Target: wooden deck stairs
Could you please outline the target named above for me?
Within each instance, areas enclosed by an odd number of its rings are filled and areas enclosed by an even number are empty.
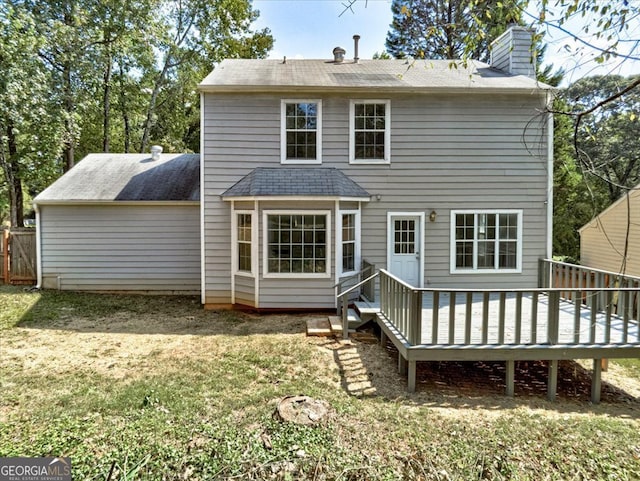
[[[342,318],[337,315],[331,315],[326,318],[314,318],[307,320],[307,336],[332,337],[342,337],[343,333]],[[380,308],[365,300],[358,300],[353,303],[353,307],[349,307],[348,311],[349,333],[356,333],[358,329],[364,326],[374,319],[376,314]]]

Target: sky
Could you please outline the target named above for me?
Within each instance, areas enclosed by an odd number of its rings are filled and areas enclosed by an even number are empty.
[[[385,39],[392,20],[391,9],[391,0],[359,0],[349,9],[345,10],[348,0],[253,0],[254,8],[260,11],[260,18],[254,26],[258,28],[269,27],[275,39],[275,45],[268,58],[331,59],[333,47],[340,46],[347,51],[346,58],[353,58],[353,34],[360,34],[359,57],[364,59],[371,58],[375,53],[384,51]],[[611,73],[625,75],[640,74],[640,18],[636,18],[630,26],[627,36],[637,41],[620,43],[621,50],[634,56],[636,60],[613,60],[603,65],[596,64],[593,60],[595,53],[585,45],[572,39],[558,29],[549,28],[545,38],[549,45],[544,63],[564,68],[566,72],[564,84],[568,84],[585,76]],[[585,20],[580,18],[566,26],[576,32]],[[603,42],[594,39],[586,39],[602,47]]]

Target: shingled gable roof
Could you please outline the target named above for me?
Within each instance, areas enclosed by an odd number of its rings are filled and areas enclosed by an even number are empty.
[[[551,87],[523,75],[511,75],[479,61],[468,61],[466,68],[460,61],[438,60],[359,60],[358,64],[351,61],[340,63],[324,60],[311,60],[287,59],[285,64],[282,60],[260,59],[225,59],[198,85],[204,92],[249,91],[331,90],[350,91],[362,89],[384,91],[442,91],[446,90],[473,91],[526,91],[530,92],[551,89]]]
[[[159,160],[153,161],[149,154],[90,154],[46,189],[34,199],[35,203],[65,203],[139,201],[199,201],[200,193],[199,168],[199,154],[171,154],[163,153]]]
[[[338,169],[332,168],[270,168],[260,167],[253,170],[221,195],[224,200],[233,200],[237,198],[285,196],[298,197],[314,197],[345,198],[363,200],[369,200],[370,194]]]

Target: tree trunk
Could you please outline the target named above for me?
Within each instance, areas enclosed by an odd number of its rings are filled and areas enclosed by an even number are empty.
[[[110,93],[112,69],[112,60],[111,49],[109,45],[107,52],[107,61],[103,79],[104,79],[103,88],[103,152],[108,153],[110,149]]]
[[[130,140],[131,136],[130,121],[128,114],[125,87],[126,86],[124,70],[121,63],[119,67],[120,83],[120,96],[119,94],[120,107],[122,114],[124,126],[124,152],[129,154],[130,150]]]
[[[140,149],[140,153],[144,153],[147,149],[149,141],[152,124],[153,115],[154,115],[158,96],[162,85],[169,69],[171,62],[171,56],[167,54],[163,68],[159,75],[157,77],[152,94],[147,112]]]
[[[67,56],[62,65],[63,98],[66,116],[65,123],[65,131],[66,137],[64,143],[63,156],[64,160],[63,167],[63,171],[66,172],[74,166],[75,146],[75,135],[74,104],[72,80],[72,62],[68,59],[75,57],[70,52],[66,52]],[[66,26],[74,27],[75,19],[74,3],[72,2],[65,11],[64,16],[64,22]]]
[[[21,180],[17,160],[17,143],[14,130],[12,124],[8,124],[7,131],[8,157],[3,164],[7,180],[10,203],[10,221],[12,227],[22,227],[24,222],[23,201],[23,193]]]

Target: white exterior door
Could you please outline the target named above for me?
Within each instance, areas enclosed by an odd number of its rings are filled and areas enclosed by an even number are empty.
[[[388,240],[388,261],[389,271],[393,274],[414,287],[422,287],[422,282],[421,268],[422,264],[422,227],[424,216],[423,214],[399,214],[389,213]]]

